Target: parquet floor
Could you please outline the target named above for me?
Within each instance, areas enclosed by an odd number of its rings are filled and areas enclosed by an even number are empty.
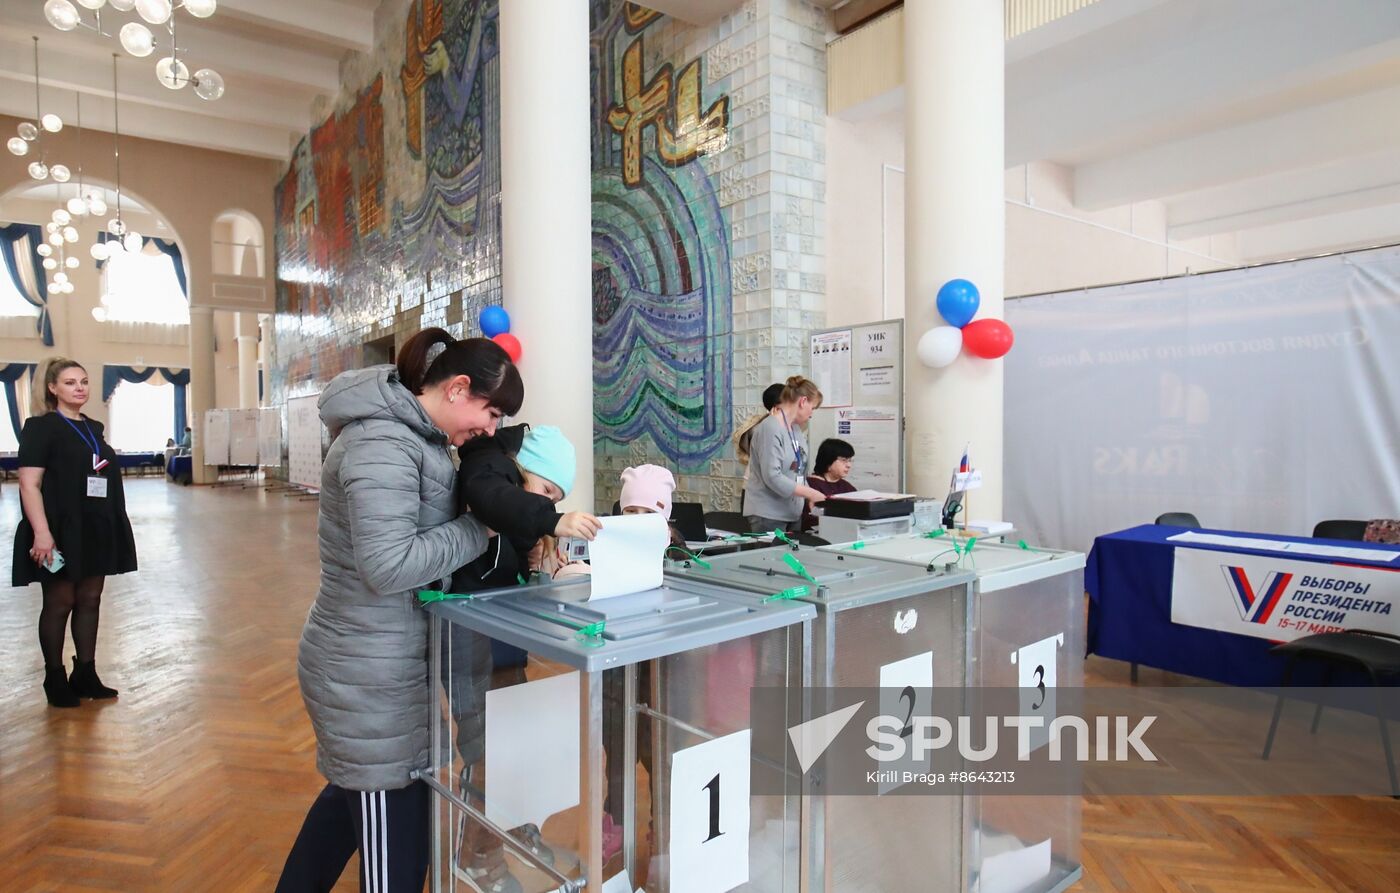
[[[315,504],[253,490],[174,487],[157,480],[132,479],[126,484],[143,570],[108,582],[98,663],[106,681],[123,691],[118,701],[61,712],[46,708],[35,634],[39,590],[5,589],[0,597],[0,891],[270,891],[308,803],[322,785],[314,770],[314,746],[294,674],[296,640],[316,583]],[[1379,798],[1201,798],[1087,798],[1084,815],[1082,891],[1186,892],[1393,891],[1400,889],[1400,802]],[[0,529],[12,532],[19,513],[17,489],[12,481],[0,488]],[[1093,660],[1088,677],[1096,683],[1122,684],[1127,668]],[[9,540],[0,545],[0,574],[9,580]],[[338,889],[355,889],[353,863]]]

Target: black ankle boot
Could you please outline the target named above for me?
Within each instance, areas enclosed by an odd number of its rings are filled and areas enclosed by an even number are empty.
[[[118,697],[117,690],[104,686],[95,669],[95,662],[79,662],[75,655],[74,660],[74,669],[69,679],[69,684],[76,697],[95,699],[109,699]]]
[[[49,705],[58,708],[70,708],[79,706],[80,701],[79,697],[73,690],[62,666],[47,667],[43,686]]]

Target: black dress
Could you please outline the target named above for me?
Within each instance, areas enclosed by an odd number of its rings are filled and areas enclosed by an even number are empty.
[[[76,582],[85,578],[127,573],[138,569],[132,529],[126,513],[120,466],[114,450],[103,440],[103,425],[84,416],[79,421],[67,420],[56,411],[27,419],[19,440],[18,466],[44,468],[41,490],[46,517],[55,542],[66,563],[55,575],[40,567],[29,555],[35,537],[29,519],[23,517],[15,534],[12,584],[18,587],[56,577]],[[88,478],[94,474],[107,480],[107,497],[88,496]],[[99,444],[100,456],[108,461],[101,471],[93,472],[93,438]]]

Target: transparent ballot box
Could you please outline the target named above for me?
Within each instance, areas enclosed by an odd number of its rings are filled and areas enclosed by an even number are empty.
[[[970,630],[968,616],[972,577],[967,571],[917,568],[867,559],[854,551],[835,552],[778,547],[694,561],[667,568],[667,577],[718,584],[762,600],[766,593],[806,586],[800,597],[818,608],[812,639],[812,691],[809,712],[816,717],[825,711],[822,689],[878,689],[882,713],[904,712],[898,701],[902,690],[909,689],[912,697],[935,688],[961,693],[966,684]],[[854,793],[841,789],[819,770],[804,774],[804,836],[807,840],[803,890],[816,891],[959,890],[964,882],[964,845],[967,835],[962,798],[948,795],[919,796]]]
[[[754,686],[800,689],[806,678],[813,607],[798,601],[757,602],[702,583],[667,579],[660,588],[592,601],[587,577],[483,592],[429,603],[435,703],[431,772],[423,776],[434,792],[431,888],[435,891],[651,891],[657,893],[720,893],[730,889],[798,892],[800,773],[752,747],[749,692]],[[527,667],[492,666],[490,638],[529,652]],[[773,719],[795,725],[802,718],[796,698],[790,714]]]
[[[904,536],[866,543],[859,553],[869,558],[915,568],[952,562],[976,574],[972,611],[974,630],[968,684],[974,692],[1018,689],[1021,715],[1043,715],[1047,725],[1056,715],[1056,689],[1070,690],[1083,688],[1083,656],[1085,652],[1084,554],[978,541],[966,556],[958,556],[947,537]],[[1080,877],[1081,798],[1077,795],[1024,795],[984,793],[972,798],[968,806],[973,832],[968,852],[970,888],[982,893],[1049,893],[1067,888]],[[1044,732],[1031,738],[1033,750],[1047,745]],[[1064,763],[1061,772],[1077,773],[1075,763]]]

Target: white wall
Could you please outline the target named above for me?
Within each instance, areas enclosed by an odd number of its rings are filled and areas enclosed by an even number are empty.
[[[1037,162],[1006,171],[1007,223],[1005,293],[1012,296],[1139,280],[1236,266],[1240,259],[1234,235],[1208,237],[1166,245],[1166,218],[1163,203],[1150,201],[1089,214],[1073,207],[1071,170],[1049,162]],[[904,159],[902,109],[861,114],[854,121],[830,116],[827,128],[828,325],[836,326],[904,316],[902,191]]]

